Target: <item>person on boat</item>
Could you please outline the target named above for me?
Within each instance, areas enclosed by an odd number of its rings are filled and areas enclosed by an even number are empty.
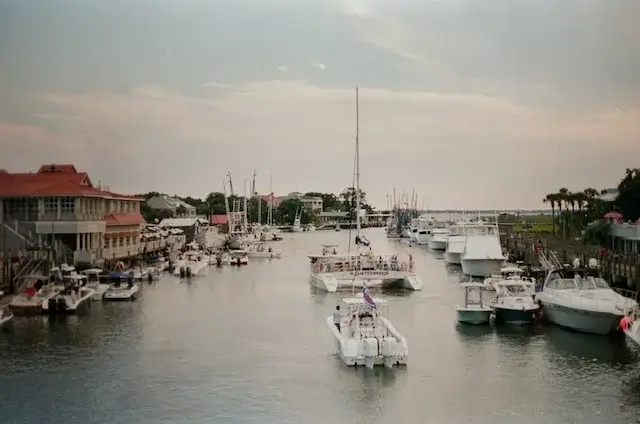
[[[333,320],[334,324],[339,332],[341,332],[341,323],[342,315],[340,309],[340,305],[337,305],[335,310],[333,314]]]

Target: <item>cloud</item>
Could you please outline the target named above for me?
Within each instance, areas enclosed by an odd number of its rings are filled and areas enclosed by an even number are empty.
[[[217,82],[210,82],[203,84],[202,88],[214,88],[223,89],[228,88],[231,86],[229,84]]]
[[[97,158],[88,165],[96,177],[127,193],[155,189],[198,196],[221,188],[218,182],[229,169],[236,177],[249,176],[255,167],[261,177],[273,172],[276,192],[323,190],[339,191],[351,182],[355,120],[355,94],[353,89],[324,88],[301,81],[257,81],[204,97],[188,96],[154,85],[139,86],[127,92],[43,93],[37,96],[41,106],[63,115],[78,116],[77,120],[44,122],[65,125],[57,127],[54,138],[45,138],[61,144],[75,143],[76,149],[69,157]],[[385,193],[394,188],[421,191],[428,207],[458,207],[479,208],[540,206],[539,199],[545,193],[562,185],[577,189],[586,186],[604,187],[613,184],[623,169],[640,153],[636,138],[640,131],[640,109],[594,110],[584,114],[564,113],[553,109],[527,106],[498,96],[360,88],[361,167],[363,188],[378,205],[385,206]],[[25,138],[44,140],[45,129],[22,129]],[[2,141],[17,149],[22,137],[8,137],[6,127]],[[25,150],[21,162],[33,161],[32,169],[42,158],[31,158]],[[266,190],[266,180],[257,185]]]
[[[317,69],[324,71],[326,68],[325,64],[321,63],[314,63],[312,66]]]
[[[285,72],[289,70],[288,66],[280,65],[276,68],[280,71]]]

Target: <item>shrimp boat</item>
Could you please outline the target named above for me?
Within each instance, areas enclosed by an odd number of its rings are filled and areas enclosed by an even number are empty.
[[[486,289],[484,283],[474,282],[460,283],[460,287],[464,289],[464,305],[456,306],[457,318],[457,322],[465,324],[485,324],[489,323],[493,308],[488,305],[483,298],[483,291]]]
[[[333,322],[333,315],[327,318],[326,323],[334,339],[337,354],[347,366],[365,366],[369,368],[382,365],[389,368],[396,366],[406,365],[408,358],[408,350],[406,338],[400,334],[382,312],[381,309],[387,309],[385,300],[371,297],[365,285],[362,295],[356,297],[343,299],[340,302],[342,317],[339,327]]]

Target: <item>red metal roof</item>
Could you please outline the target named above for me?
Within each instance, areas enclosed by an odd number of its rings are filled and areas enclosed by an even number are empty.
[[[140,213],[134,212],[136,213],[114,213],[105,215],[104,219],[107,226],[123,226],[138,225],[146,222]]]
[[[48,196],[93,197],[139,200],[132,196],[121,195],[93,187],[86,172],[78,172],[73,165],[52,165],[42,165],[37,173],[0,173],[0,197],[44,197]]]
[[[210,216],[210,225],[226,225],[228,222],[228,218],[226,214],[216,214]]]
[[[266,195],[260,195],[260,198],[264,201],[268,203],[269,203],[273,200],[273,206],[278,207],[281,203],[283,199],[282,197],[279,197],[272,194],[268,194]]]

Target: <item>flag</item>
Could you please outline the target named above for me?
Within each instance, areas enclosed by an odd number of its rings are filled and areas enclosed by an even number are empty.
[[[372,309],[376,309],[376,305],[374,301],[369,292],[369,290],[365,283],[363,286],[363,296],[364,302],[366,306]]]

